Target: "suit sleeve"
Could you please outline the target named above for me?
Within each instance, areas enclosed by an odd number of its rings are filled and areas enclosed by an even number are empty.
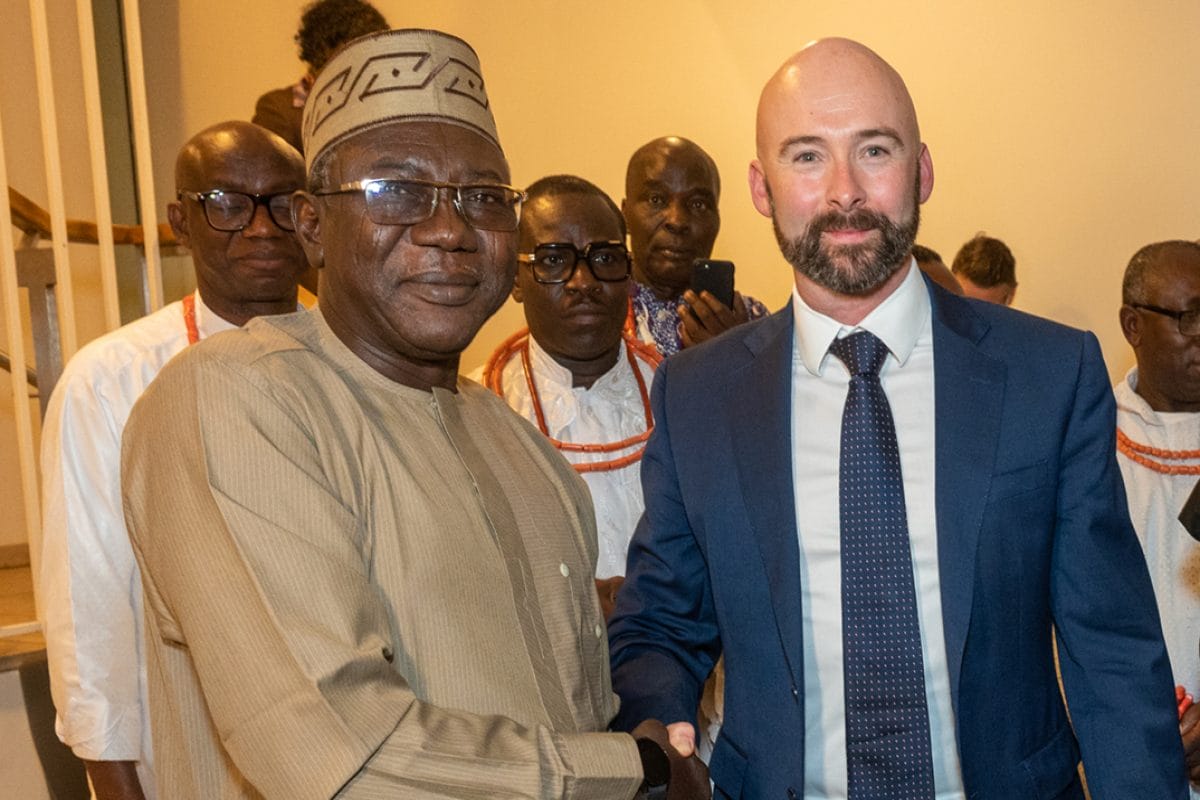
[[[670,431],[668,408],[668,362],[662,363],[653,383],[652,400],[655,428],[643,456],[641,470],[645,510],[630,544],[626,576],[609,629],[614,689],[621,698],[621,707],[612,727],[628,731],[645,719],[657,719],[667,724],[684,720],[695,724],[701,689],[719,654],[719,637],[706,564],[687,516]]]
[[[254,373],[202,357],[169,366],[135,409],[127,430],[123,455],[125,507],[147,594],[148,634],[159,638],[152,646],[186,650],[223,751],[262,796],[298,798],[448,797],[576,798],[631,797],[642,779],[636,747],[629,736],[605,733],[560,733],[540,726],[525,727],[508,718],[475,715],[421,701],[391,662],[389,603],[371,578],[356,510],[365,499],[346,496],[329,476],[341,467],[338,454],[319,452],[305,422]]]
[[[1115,453],[1115,405],[1096,338],[1090,333],[1085,337],[1073,411],[1067,424],[1061,456],[1058,491],[1058,515],[1053,554],[1051,599],[1058,636],[1060,666],[1068,707],[1080,746],[1090,791],[1094,798],[1160,797],[1184,799],[1188,797],[1170,667],[1164,645],[1155,598],[1144,557],[1131,524]]]

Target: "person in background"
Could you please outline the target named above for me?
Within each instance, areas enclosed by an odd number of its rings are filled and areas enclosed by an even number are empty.
[[[306,101],[313,87],[314,78],[334,52],[346,42],[364,35],[388,29],[389,25],[381,13],[366,0],[315,0],[306,5],[301,13],[299,29],[295,36],[301,62],[305,63],[306,71],[295,84],[267,92],[257,100],[252,121],[276,133],[302,153],[301,119]]]
[[[919,268],[937,284],[957,295],[963,295],[962,287],[949,268],[944,263],[940,254],[930,248],[915,243],[912,248],[912,255]]]
[[[628,330],[641,340],[654,345],[664,358],[737,325],[766,315],[767,310],[760,302],[735,292],[731,309],[707,292],[698,295],[690,288],[693,260],[709,258],[720,226],[719,208],[720,179],[716,164],[708,154],[695,143],[681,137],[669,136],[652,140],[636,150],[628,163],[622,209],[628,228],[634,275]]]
[[[1007,306],[1013,304],[1017,287],[1014,256],[1006,244],[1000,240],[980,233],[963,245],[955,257],[950,270],[960,284],[965,296]]]
[[[1119,316],[1122,330],[1136,357],[1136,364],[1114,388],[1117,404],[1117,447],[1130,513],[1149,566],[1181,707],[1181,726],[1194,800],[1200,795],[1200,708],[1192,704],[1200,683],[1200,545],[1188,536],[1179,516],[1200,481],[1200,244],[1187,241],[1163,241],[1140,248],[1125,268]]]
[[[528,327],[508,339],[491,355],[482,373],[483,382],[551,440],[587,482],[595,507],[599,548],[595,574],[605,616],[610,614],[615,593],[623,580],[628,544],[643,509],[639,462],[652,426],[648,389],[660,358],[655,350],[621,332],[626,318],[630,278],[630,257],[625,245],[625,223],[615,203],[593,183],[571,175],[557,175],[539,180],[527,188],[519,229],[519,265],[512,295],[524,310]]]
[[[248,122],[226,122],[197,133],[178,153],[175,178],[179,198],[168,207],[168,219],[179,242],[191,250],[198,289],[184,298],[91,342],[72,357],[50,398],[42,435],[43,515],[37,583],[38,605],[44,628],[58,736],[84,761],[97,799],[156,797],[149,720],[140,576],[128,538],[121,504],[119,456],[123,429],[135,401],[172,357],[199,340],[242,325],[253,317],[297,311],[297,279],[307,265],[290,217],[291,194],[304,186],[304,163],[298,153],[278,136]],[[180,429],[194,423],[184,405],[172,417]]]

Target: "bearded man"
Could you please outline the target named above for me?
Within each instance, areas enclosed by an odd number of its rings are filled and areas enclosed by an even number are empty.
[[[1187,798],[1170,671],[1150,580],[1130,522],[1114,454],[1114,403],[1095,336],[1003,308],[956,297],[922,276],[911,256],[920,205],[932,193],[933,168],[905,82],[881,57],[854,41],[819,40],[787,60],[766,85],[758,106],[757,155],[750,168],[750,190],[757,210],[769,217],[796,278],[790,308],[662,362],[651,394],[655,426],[642,465],[646,512],[632,542],[626,578],[610,628],[614,685],[622,701],[616,724],[628,728],[649,717],[667,722],[675,748],[688,752],[700,688],[720,654],[725,658],[725,720],[709,763],[716,796],[746,798],[1083,798],[1077,767],[1081,754],[1093,797]],[[1070,720],[1055,676],[1055,633]]]

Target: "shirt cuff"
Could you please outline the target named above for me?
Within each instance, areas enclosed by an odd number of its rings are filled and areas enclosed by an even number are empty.
[[[615,733],[587,733],[583,734],[560,734],[560,754],[573,777],[565,796],[571,800],[602,800],[606,798],[632,798],[640,787],[643,777],[641,761],[635,741],[629,734]]]

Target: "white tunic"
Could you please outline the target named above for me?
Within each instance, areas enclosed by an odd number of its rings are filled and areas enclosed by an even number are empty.
[[[572,373],[558,363],[529,336],[530,360],[549,435],[556,440],[578,443],[606,443],[620,441],[646,431],[645,407],[623,343],[615,365],[589,388],[573,387]],[[644,507],[640,475],[640,461],[619,469],[582,473],[591,493],[596,512],[599,546],[596,578],[624,575],[628,545]],[[536,415],[519,356],[513,356],[501,372],[504,400],[521,416],[536,425]],[[610,453],[585,453],[561,451],[573,463],[590,463],[615,459],[636,451],[642,443]],[[636,360],[648,390],[653,378],[654,368],[640,359]]]
[[[1118,461],[1124,480],[1131,518],[1143,548],[1155,591],[1168,652],[1176,682],[1200,698],[1200,544],[1189,535],[1177,517],[1200,478],[1196,475],[1171,475],[1158,472],[1135,462],[1123,454],[1118,454]],[[1136,443],[1167,450],[1200,450],[1200,413],[1163,413],[1154,411],[1136,391],[1137,371],[1135,366],[1114,388],[1118,408],[1117,427]],[[1198,467],[1200,459],[1170,462]]]
[[[132,406],[163,366],[189,344],[180,301],[89,342],[70,360],[51,396],[42,432],[43,524],[41,540],[30,545],[40,550],[37,584],[39,614],[44,628],[58,736],[83,760],[137,760],[139,777],[148,797],[154,796],[143,648],[142,586],[126,531],[121,502],[119,469],[121,436]],[[202,337],[235,327],[207,308],[196,293],[196,329]]]

